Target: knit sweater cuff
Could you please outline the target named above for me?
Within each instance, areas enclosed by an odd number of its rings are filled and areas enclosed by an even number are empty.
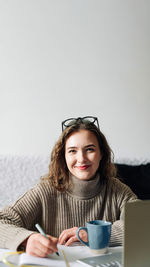
[[[35,233],[35,232],[24,229],[21,230],[16,233],[16,234],[15,238],[11,238],[9,239],[7,244],[10,249],[14,250],[18,250],[18,249],[22,242],[23,243],[31,234]]]

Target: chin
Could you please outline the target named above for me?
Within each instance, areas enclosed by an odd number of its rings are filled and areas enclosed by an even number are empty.
[[[77,178],[81,180],[90,180],[92,176],[90,176],[84,175],[86,176],[82,175],[76,175]]]

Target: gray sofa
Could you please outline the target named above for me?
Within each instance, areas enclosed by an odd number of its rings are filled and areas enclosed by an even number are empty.
[[[1,154],[0,159],[0,209],[3,207],[12,203],[25,192],[33,186],[39,181],[40,177],[48,172],[49,158],[50,157],[38,156],[2,156]]]
[[[20,196],[26,191],[33,186],[39,181],[40,177],[48,172],[49,160],[49,156],[2,156],[1,154],[0,159],[0,209],[7,205],[12,203]],[[144,199],[150,199],[150,163],[142,164],[134,166],[132,161],[132,165],[126,164],[116,164],[118,171],[118,178],[122,180],[122,181],[130,186],[133,191],[137,194],[139,198]]]

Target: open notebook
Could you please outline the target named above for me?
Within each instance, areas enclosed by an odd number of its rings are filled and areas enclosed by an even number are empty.
[[[29,266],[35,266],[39,267],[44,266],[61,267],[59,266],[65,267],[67,267],[66,266],[63,255],[57,256],[54,254],[49,258],[43,258],[35,257],[31,256],[26,253],[19,254],[16,252],[11,252],[9,253],[4,253],[2,257],[2,262],[6,264],[11,267],[22,266],[22,267]]]
[[[137,200],[139,201],[127,203],[125,207],[125,215],[124,236],[124,240],[123,253],[109,253],[105,255],[101,256],[97,256],[79,259],[78,261],[85,266],[102,267],[108,267],[106,266],[113,267],[150,267],[150,201],[148,200],[143,201]]]

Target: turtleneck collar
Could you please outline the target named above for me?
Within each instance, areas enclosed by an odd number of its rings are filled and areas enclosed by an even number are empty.
[[[89,199],[95,197],[100,191],[100,175],[98,174],[90,180],[82,180],[76,177],[71,174],[70,174],[69,178],[70,180],[70,184],[67,191],[68,194],[79,199]]]

